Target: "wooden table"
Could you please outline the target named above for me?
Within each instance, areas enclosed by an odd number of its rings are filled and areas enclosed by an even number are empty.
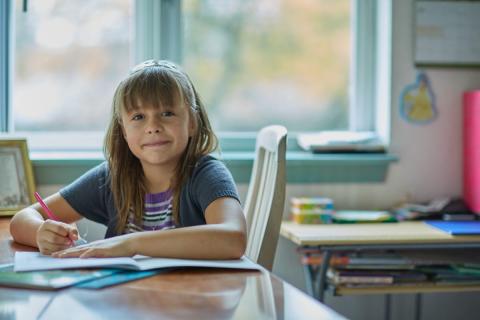
[[[332,253],[338,252],[389,249],[409,250],[410,249],[431,250],[480,248],[480,236],[452,236],[420,221],[413,222],[387,223],[307,225],[302,225],[291,222],[283,222],[281,228],[281,236],[290,240],[302,248],[316,248],[322,252],[322,263],[319,269],[308,265],[304,265],[306,283],[308,292],[322,302],[326,285],[326,274],[330,261]],[[408,293],[480,290],[480,286],[467,284],[457,285],[417,285],[394,288],[388,286],[367,288],[344,288],[335,292],[341,294],[390,293]]]
[[[46,291],[4,288],[0,287],[0,318],[17,319],[160,319],[168,318],[183,319],[320,319],[345,319],[339,314],[268,272],[218,269],[197,269],[192,268],[169,272],[151,277],[99,290],[92,290],[69,288],[58,291]],[[15,251],[34,251],[34,249],[14,243],[8,231],[9,218],[0,218],[0,263],[12,263]]]

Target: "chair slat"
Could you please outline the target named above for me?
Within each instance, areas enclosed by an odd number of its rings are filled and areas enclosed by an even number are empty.
[[[285,168],[286,142],[287,130],[281,126],[270,126],[262,129],[257,136],[256,150],[256,154],[244,209],[246,216],[248,233],[248,237],[246,255],[251,259],[271,270],[278,239],[279,232],[285,199]]]

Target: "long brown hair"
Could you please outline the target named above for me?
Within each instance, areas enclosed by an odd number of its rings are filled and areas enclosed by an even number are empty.
[[[138,107],[138,102],[147,103],[157,108],[175,105],[182,103],[189,107],[189,113],[194,123],[194,133],[189,139],[187,146],[175,170],[174,179],[171,183],[173,194],[172,210],[175,223],[179,223],[179,203],[181,189],[188,179],[199,158],[214,151],[218,145],[218,140],[213,132],[203,103],[187,74],[176,65],[168,61],[148,60],[133,68],[127,78],[118,85],[113,98],[111,119],[106,134],[104,144],[104,151],[109,167],[109,174],[110,184],[117,213],[117,222],[116,229],[119,234],[124,232],[130,210],[134,211],[135,223],[140,223],[144,212],[144,199],[147,192],[145,177],[140,161],[130,150],[123,134],[121,112],[128,112]]]

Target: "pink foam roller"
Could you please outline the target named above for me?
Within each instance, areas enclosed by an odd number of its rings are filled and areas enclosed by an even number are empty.
[[[476,213],[480,213],[480,90],[476,90],[474,91],[469,91],[464,93],[463,98],[463,175],[463,193],[464,199],[471,210]]]

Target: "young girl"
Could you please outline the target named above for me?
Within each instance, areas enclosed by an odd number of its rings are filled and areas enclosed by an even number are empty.
[[[161,257],[201,259],[234,259],[242,256],[246,246],[246,223],[232,176],[223,164],[209,155],[217,146],[217,140],[212,130],[203,105],[189,77],[177,66],[171,62],[149,60],[135,67],[124,81],[119,84],[114,95],[112,116],[105,139],[104,149],[107,161],[89,171],[74,182],[45,200],[47,205],[61,221],[49,220],[40,205],[35,204],[18,212],[11,221],[10,230],[15,241],[39,248],[40,252],[57,257],[105,257],[143,255]],[[72,246],[73,241],[78,239],[78,232],[72,223],[84,217],[107,226],[106,239],[76,247]]]

